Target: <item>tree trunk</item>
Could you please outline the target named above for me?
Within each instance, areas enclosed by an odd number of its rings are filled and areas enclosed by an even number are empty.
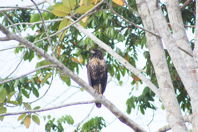
[[[160,97],[165,107],[167,114],[167,120],[171,127],[174,132],[178,132],[178,131],[182,132],[186,132],[188,130],[187,129],[180,110],[179,105],[176,98],[173,86],[167,64],[164,51],[163,49],[161,40],[155,36],[151,34],[146,32],[147,44],[150,54],[152,63],[154,67],[156,76],[160,91]],[[149,8],[148,7],[146,1],[142,0],[136,0],[138,6],[138,10],[142,19],[145,28],[150,31],[155,32],[156,32],[154,24],[150,14]]]

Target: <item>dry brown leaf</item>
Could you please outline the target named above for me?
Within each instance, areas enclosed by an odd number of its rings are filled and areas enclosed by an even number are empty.
[[[27,127],[25,128],[29,128],[31,121],[31,120],[30,116],[26,116],[26,118],[24,120],[24,125]]]

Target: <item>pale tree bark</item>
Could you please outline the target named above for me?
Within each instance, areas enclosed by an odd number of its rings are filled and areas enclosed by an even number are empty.
[[[157,80],[159,86],[160,98],[165,107],[167,115],[167,120],[171,127],[174,132],[178,132],[178,131],[182,132],[186,132],[187,130],[186,126],[181,113],[178,102],[177,101],[170,75],[164,51],[161,40],[151,34],[146,32],[147,44],[151,58],[152,64],[153,64]],[[144,27],[149,30],[153,32],[156,32],[156,30],[148,8],[147,4],[145,0],[136,0],[137,5],[139,13],[142,19]]]
[[[198,27],[198,1],[196,1],[196,23],[195,30],[196,28],[195,33],[195,46],[193,52],[194,59],[196,62],[197,63],[196,68],[198,68],[197,65],[198,67],[198,29],[197,31]]]
[[[191,54],[192,54],[192,49],[191,51],[190,47],[186,34],[184,27],[184,26],[178,1],[176,0],[171,0],[167,1],[167,6],[168,14],[171,26],[171,27],[173,30],[173,36],[178,46],[181,45],[181,49],[182,48]],[[186,63],[188,72],[191,76],[192,83],[192,87],[186,87],[186,89],[191,99],[191,103],[194,117],[193,118],[192,122],[193,126],[193,131],[198,131],[198,99],[196,95],[197,93],[198,95],[198,85],[197,76],[198,74],[196,68],[196,64],[193,58],[193,57],[190,56],[185,54],[186,53],[182,53],[183,58]],[[197,31],[197,28],[196,29]]]
[[[176,45],[178,40],[174,38],[172,34],[171,34],[166,20],[162,13],[161,9],[156,7],[155,0],[151,0],[147,2],[150,11],[151,17],[161,37],[161,38],[165,45],[167,49],[175,67],[189,95],[191,99],[191,103],[193,114],[194,115],[192,120],[193,126],[193,131],[198,131],[197,127],[198,123],[198,113],[197,115],[198,109],[197,110],[198,104],[198,95],[197,97],[198,91],[198,87],[197,89],[198,84],[197,83],[195,74],[192,72],[196,72],[194,68],[193,70],[194,65],[191,58],[186,63],[186,57],[183,57],[184,55],[181,51]],[[181,33],[181,38],[183,39],[185,39],[185,34],[183,33]],[[174,33],[177,34],[179,37],[179,32],[174,31],[176,32]],[[187,42],[184,40],[183,40],[183,42]],[[175,30],[179,30],[180,29],[175,29]],[[186,44],[184,43],[183,43],[184,45]],[[190,64],[185,64],[188,63]]]
[[[98,94],[95,90],[84,81],[75,74],[62,63],[55,57],[48,54],[43,50],[37,47],[32,43],[25,39],[17,35],[10,33],[4,26],[0,24],[0,31],[6,35],[5,37],[0,37],[0,41],[8,40],[15,40],[19,42],[43,57],[48,61],[55,65],[58,68],[65,74],[66,74],[71,77],[74,81],[82,87],[91,95],[98,101],[100,102],[108,109],[123,123],[131,128],[136,132],[145,132],[145,130],[138,124],[129,118],[123,113],[113,104],[107,99],[103,96]]]

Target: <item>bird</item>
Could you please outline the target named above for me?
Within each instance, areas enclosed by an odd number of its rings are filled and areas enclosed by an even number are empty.
[[[94,50],[91,50],[92,55],[91,56],[88,60],[88,62],[86,66],[87,68],[87,73],[89,85],[93,87],[96,91],[99,94],[103,94],[106,88],[108,75],[107,74],[107,66],[106,62],[103,57],[103,55],[101,51],[97,49],[92,49]],[[96,107],[100,108],[101,107],[101,103],[96,102]]]

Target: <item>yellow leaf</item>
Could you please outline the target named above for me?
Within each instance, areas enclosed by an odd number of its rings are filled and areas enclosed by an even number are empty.
[[[82,6],[84,2],[83,1],[85,0],[80,0],[80,1],[79,5]]]
[[[66,19],[63,19],[59,25],[59,27],[58,31],[59,31],[70,24],[70,20],[65,18]],[[64,37],[65,32],[66,34],[66,29],[64,32],[58,34],[58,35],[61,41]]]
[[[94,4],[96,4],[101,0],[92,0]]]
[[[80,1],[79,5],[82,6],[88,6],[92,4],[93,2],[93,0],[80,0]]]
[[[95,6],[92,4],[88,6],[84,5],[81,6],[77,9],[76,9],[75,13],[82,14],[83,14]]]
[[[82,57],[77,58],[73,57],[72,56],[71,60],[77,63],[78,63],[82,64],[84,60],[83,59]]]
[[[124,6],[124,0],[111,0],[118,5],[123,6]]]
[[[24,125],[27,127],[25,128],[29,128],[31,121],[30,115],[26,116],[26,118],[24,120]]]
[[[67,8],[62,4],[57,4],[53,6],[53,8],[52,13],[57,16],[61,17],[66,16],[70,13],[71,10],[68,8]]]
[[[87,22],[88,16],[87,16],[83,18],[82,21],[83,23]]]
[[[65,7],[70,9],[71,10],[75,8],[76,6],[76,0],[62,0],[63,4]]]

